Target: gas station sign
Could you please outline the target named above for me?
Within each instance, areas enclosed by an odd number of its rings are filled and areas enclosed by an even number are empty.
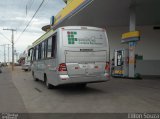
[[[132,31],[134,32],[129,32],[122,34],[122,38],[121,42],[124,43],[128,42],[139,41],[140,39],[140,32],[138,31]]]

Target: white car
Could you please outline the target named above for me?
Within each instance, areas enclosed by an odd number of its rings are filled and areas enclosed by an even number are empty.
[[[26,62],[26,63],[22,65],[22,70],[26,71],[30,71],[31,69],[30,62]]]

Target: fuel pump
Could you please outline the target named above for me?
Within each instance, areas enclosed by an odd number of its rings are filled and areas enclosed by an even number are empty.
[[[118,49],[120,50],[115,50],[114,52],[114,56],[113,54],[114,58],[112,60],[112,71],[111,72],[113,77],[128,77],[128,66],[129,58],[128,60],[129,54],[128,49]]]

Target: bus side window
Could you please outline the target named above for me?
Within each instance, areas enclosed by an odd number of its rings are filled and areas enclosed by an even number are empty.
[[[45,53],[44,55],[45,49],[44,45],[45,47],[45,42],[42,42],[41,53],[41,58],[44,59],[45,57]]]
[[[56,49],[57,48],[56,44],[57,46],[56,41],[56,35],[55,35],[53,36],[52,37],[52,57],[55,58],[56,56]]]
[[[52,38],[50,38],[48,39],[47,48],[47,58],[51,58],[52,50]]]
[[[31,53],[32,49],[29,49],[28,52],[27,60],[30,61],[31,59]]]
[[[31,59],[30,57],[32,63],[33,60],[33,56],[34,52],[33,53],[34,49],[33,48],[29,51],[31,51],[30,54]]]
[[[36,46],[36,60],[38,60],[38,46]]]
[[[36,60],[36,47],[34,47],[33,54],[33,60]]]
[[[44,41],[44,58],[47,58],[47,50],[48,44],[47,46],[48,42],[48,39]]]
[[[38,47],[38,59],[41,59],[42,53],[41,55],[41,50],[42,44],[39,44]]]

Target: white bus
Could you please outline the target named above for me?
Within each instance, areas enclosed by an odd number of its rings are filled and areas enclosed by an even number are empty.
[[[109,47],[107,35],[105,30],[100,28],[93,27],[79,26],[69,26],[65,27],[61,27],[54,31],[52,30],[46,33],[33,43],[33,59],[32,66],[31,66],[33,78],[36,80],[41,80],[45,82],[47,87],[50,88],[57,87],[55,86],[66,84],[76,84],[80,86],[86,86],[87,83],[103,82],[109,80]]]

